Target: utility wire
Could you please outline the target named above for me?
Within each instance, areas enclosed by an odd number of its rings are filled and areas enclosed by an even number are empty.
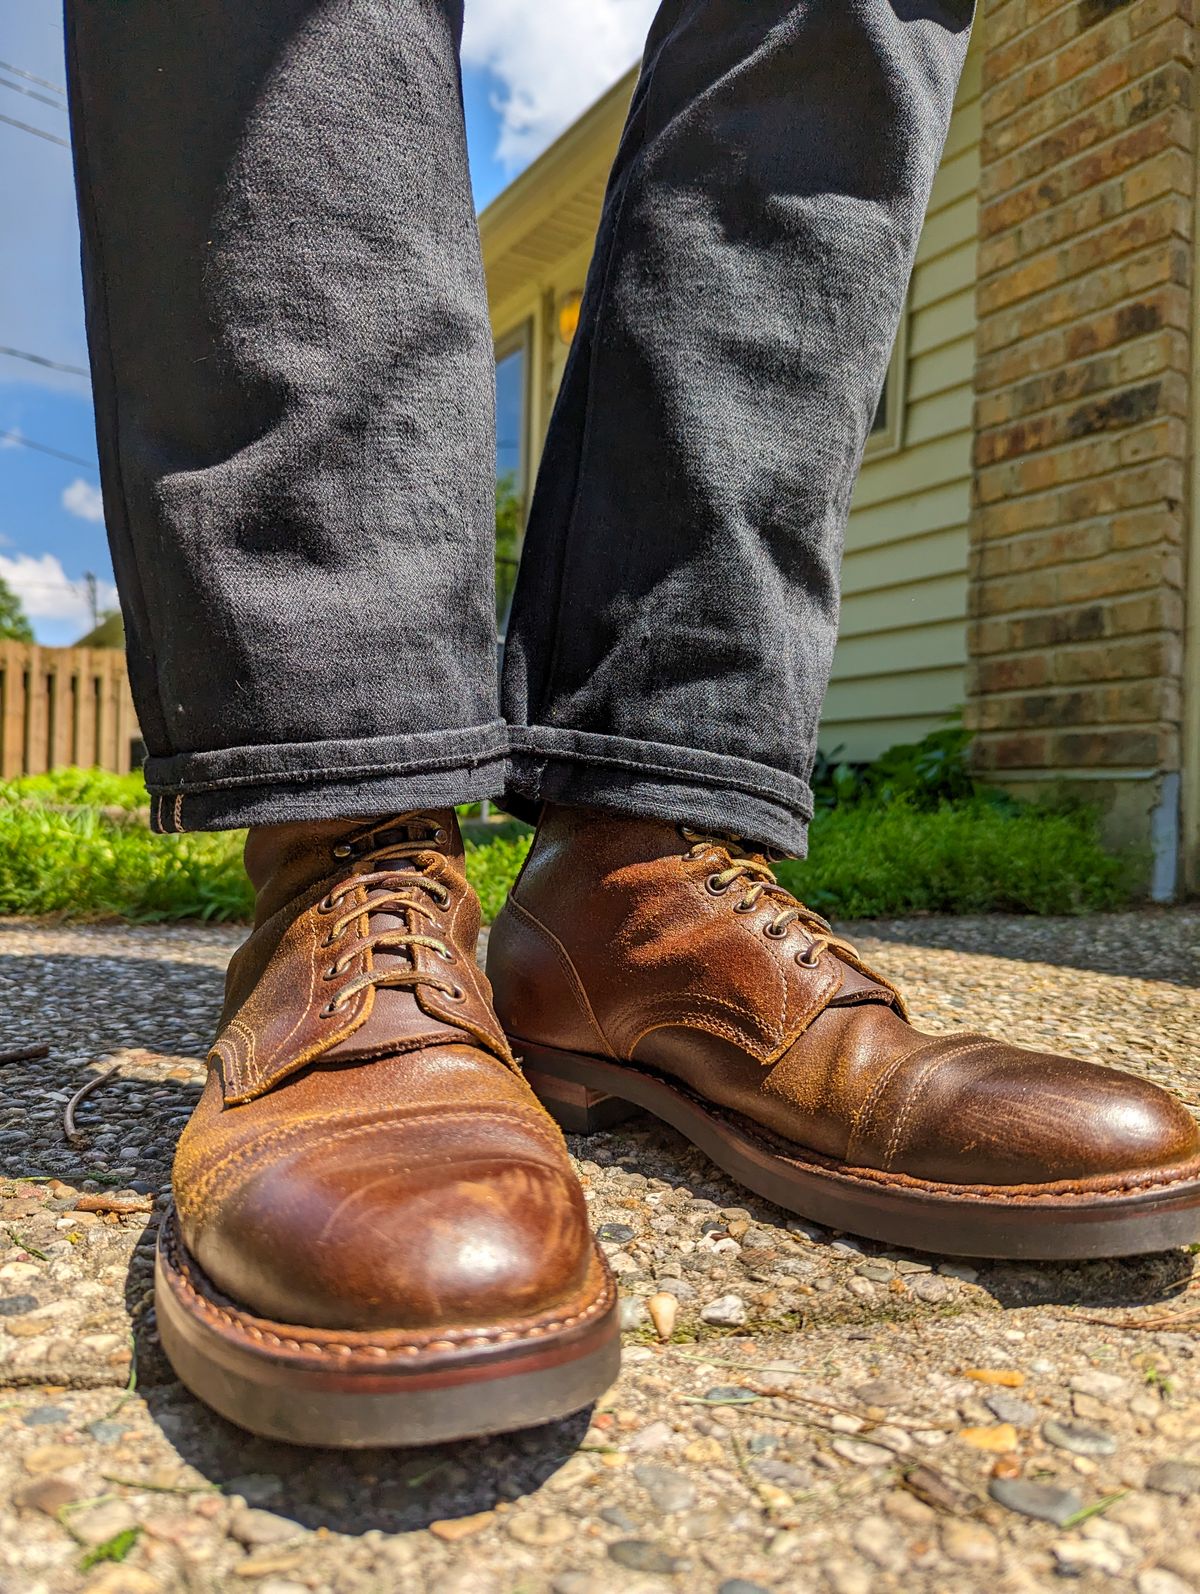
[[[0,69],[49,89],[61,96],[66,96],[66,90],[53,82],[36,75],[16,65],[0,60]]]
[[[95,468],[95,461],[63,451],[28,438],[18,431],[7,431],[0,433],[0,444],[17,445],[46,454],[59,459],[93,469]]]
[[[0,354],[20,359],[47,368],[87,378],[91,375],[86,369],[7,346],[0,346]]]
[[[54,99],[50,96],[28,88],[18,83],[8,82],[0,77],[0,87],[22,94],[55,109],[61,113],[65,113],[66,107],[62,102]]]
[[[2,114],[0,114],[0,121],[65,148],[71,148],[68,140],[38,128]]]

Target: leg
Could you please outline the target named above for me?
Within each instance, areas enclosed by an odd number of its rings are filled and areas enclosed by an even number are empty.
[[[966,42],[968,6],[943,0],[667,0],[657,20],[608,198],[597,259],[538,491],[506,675],[519,799],[547,801],[533,850],[489,941],[497,1009],[538,1090],[565,1124],[590,1129],[632,1103],[668,1120],[752,1190],[820,1222],[919,1248],[992,1256],[1073,1257],[1151,1251],[1200,1238],[1200,1135],[1188,1111],[1164,1090],[1106,1069],[970,1035],[923,1036],[909,1025],[900,995],[773,878],[769,850],[801,851],[809,801],[806,783],[834,639],[841,537],[850,491],[887,360]]]
[[[505,672],[505,707],[516,749],[512,790],[518,801],[585,803],[729,828],[790,852],[802,852],[817,727],[836,634],[839,561],[848,502],[887,364],[968,38],[969,0],[666,0],[657,16],[611,182],[578,330],[548,438],[513,609]]]
[[[257,894],[254,931],[232,959],[206,1090],[180,1141],[157,1263],[157,1309],[164,1345],[182,1381],[234,1421],[269,1436],[310,1444],[423,1444],[542,1422],[582,1407],[612,1381],[617,1357],[616,1299],[561,1139],[519,1075],[474,960],[480,915],[449,806],[499,789],[508,745],[497,713],[492,592],[492,352],[466,164],[457,57],[459,0],[210,0],[183,8],[152,0],[73,0],[68,9],[71,89],[104,486],[158,829],[251,825],[245,861]]]
[[[132,686],[149,753],[146,774],[157,829],[187,830],[370,814],[494,795],[502,784],[507,745],[496,702],[493,584],[493,352],[467,171],[456,52],[462,1],[297,0],[171,7],[142,0],[68,5],[68,42],[89,327],[106,514],[127,628]]]

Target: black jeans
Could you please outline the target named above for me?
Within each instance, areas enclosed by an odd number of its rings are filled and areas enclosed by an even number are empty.
[[[493,352],[466,158],[458,63],[462,0],[67,0],[68,59],[103,488],[156,828],[175,831],[374,813],[495,796],[527,814],[543,801],[591,805],[735,831],[789,852],[802,852],[817,727],[836,634],[840,553],[849,498],[882,383],[968,39],[971,0],[663,0],[609,186],[581,318],[542,460],[510,626],[500,709],[493,604]]]

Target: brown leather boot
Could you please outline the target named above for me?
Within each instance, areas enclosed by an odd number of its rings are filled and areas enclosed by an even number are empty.
[[[301,1443],[364,1446],[427,1443],[527,1426],[578,1410],[605,1389],[616,1375],[619,1353],[615,1294],[610,1274],[590,1234],[585,1203],[559,1131],[523,1081],[497,1022],[475,954],[480,915],[452,810],[366,823],[291,824],[251,831],[245,861],[258,893],[254,931],[229,965],[226,1002],[203,1096],[180,1141],[173,1174],[175,1208],[163,1225],[158,1257],[157,1311],[164,1348],[185,1385],[231,1420],[258,1433]]]
[[[942,1252],[999,1257],[1062,1258],[1147,1252],[1200,1239],[1200,1133],[1182,1103],[1154,1085],[1109,1069],[972,1035],[926,1036],[908,1025],[901,996],[822,921],[776,883],[766,859],[729,841],[666,825],[564,809],[545,814],[528,861],[491,933],[488,964],[499,1015],[540,1097],[568,1129],[598,1128],[637,1105],[674,1125],[740,1183],[784,1207],[829,1226],[897,1244]]]

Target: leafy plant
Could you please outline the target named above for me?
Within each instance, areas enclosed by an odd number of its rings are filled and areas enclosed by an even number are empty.
[[[501,628],[506,621],[517,575],[521,541],[524,529],[524,508],[522,499],[516,488],[515,475],[509,473],[497,480],[495,491],[495,596],[497,624]]]
[[[33,642],[34,634],[19,598],[4,578],[0,576],[0,640],[9,640],[23,642]]]
[[[920,807],[935,807],[938,803],[980,796],[1001,807],[1011,806],[1012,800],[996,789],[977,784],[969,764],[970,736],[959,724],[951,724],[928,735],[917,743],[895,745],[870,764],[839,761],[840,747],[819,756],[811,779],[817,809],[828,809],[860,802],[905,800]]]
[[[808,859],[782,862],[776,871],[782,883],[819,912],[840,917],[865,918],[933,912],[959,913],[1018,912],[1042,914],[1073,913],[1118,907],[1130,898],[1137,859],[1111,855],[1100,843],[1096,818],[1090,811],[1058,812],[1026,804],[998,805],[985,797],[927,807],[907,798],[861,802],[818,812],[811,827]]]
[[[120,1531],[109,1539],[88,1549],[79,1561],[79,1571],[86,1571],[103,1562],[120,1562],[126,1558],[137,1542],[142,1530],[137,1525]]]

